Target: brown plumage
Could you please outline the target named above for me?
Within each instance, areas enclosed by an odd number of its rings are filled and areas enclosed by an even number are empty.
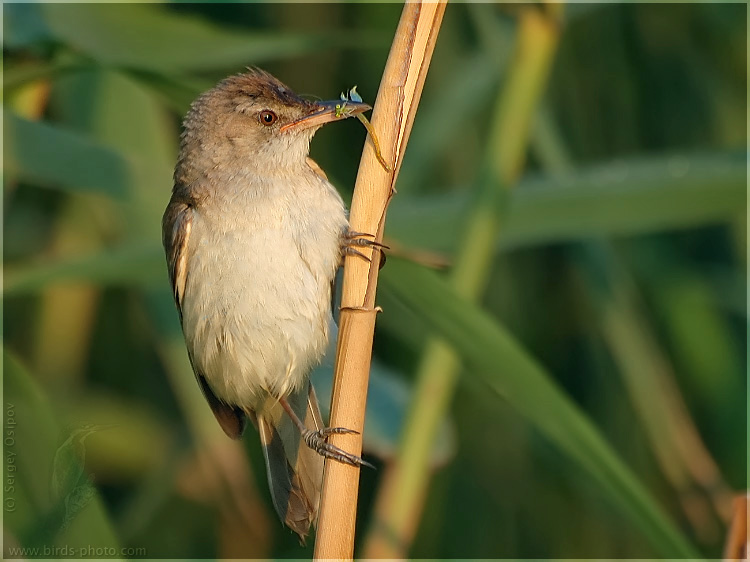
[[[308,374],[325,353],[332,324],[330,292],[348,227],[343,201],[317,165],[308,158],[309,143],[315,131],[323,124],[369,109],[366,105],[349,102],[350,111],[340,116],[335,102],[308,102],[268,73],[254,68],[245,74],[229,77],[194,102],[185,120],[172,197],[163,217],[163,237],[169,273],[190,359],[198,383],[221,428],[230,438],[240,439],[249,416],[260,433],[273,503],[281,519],[304,539],[317,517],[324,456],[359,466],[364,461],[326,443],[327,434],[348,430],[325,428]]]

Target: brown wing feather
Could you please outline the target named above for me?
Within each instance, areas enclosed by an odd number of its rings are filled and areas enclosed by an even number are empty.
[[[229,405],[218,398],[213,392],[204,377],[197,372],[194,368],[197,380],[205,397],[219,424],[225,433],[232,439],[240,439],[244,431],[246,424],[246,417],[244,411],[240,408]]]
[[[162,223],[162,234],[167,260],[168,270],[176,305],[182,322],[182,304],[188,279],[187,249],[192,230],[194,209],[192,202],[183,196],[183,190],[176,186],[172,198],[165,212]],[[191,350],[188,349],[191,364],[200,387],[219,424],[227,435],[234,439],[240,438],[245,427],[246,419],[243,410],[220,400],[213,392],[203,375],[196,369]]]
[[[176,191],[165,212],[162,222],[162,239],[166,254],[168,271],[176,304],[182,321],[181,305],[187,280],[187,246],[192,229],[193,217],[193,210],[190,202],[178,198]]]

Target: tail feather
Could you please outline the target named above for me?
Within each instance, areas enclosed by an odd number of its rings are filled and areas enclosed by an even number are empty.
[[[257,420],[266,463],[268,480],[274,506],[281,520],[299,535],[303,542],[310,529],[317,519],[324,460],[320,455],[305,445],[297,428],[277,402],[270,400],[266,407],[257,412]],[[309,381],[307,385],[286,399],[308,429],[317,430],[322,428],[322,418],[315,393]]]

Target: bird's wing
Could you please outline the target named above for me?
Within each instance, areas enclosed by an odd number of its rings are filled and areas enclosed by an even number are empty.
[[[193,209],[189,202],[183,201],[173,197],[168,206],[163,217],[162,226],[163,242],[166,254],[168,270],[174,297],[182,322],[182,302],[187,281],[187,248],[193,226]]]
[[[179,196],[180,191],[176,189],[165,212],[162,223],[162,233],[166,256],[169,275],[177,308],[182,322],[182,305],[189,277],[188,272],[188,245],[193,228],[194,208],[190,201]],[[245,427],[246,419],[244,411],[240,408],[224,402],[215,395],[205,378],[196,367],[190,347],[188,342],[188,352],[195,376],[204,395],[221,427],[228,436],[234,439],[240,438]]]

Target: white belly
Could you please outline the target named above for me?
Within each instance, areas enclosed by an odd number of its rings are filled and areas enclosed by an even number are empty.
[[[330,305],[331,282],[339,263],[341,236],[347,224],[343,204],[335,192],[321,193],[319,185],[316,190],[283,201],[253,197],[246,201],[234,200],[207,213],[197,207],[188,245],[188,274],[182,307],[184,332],[196,369],[205,377],[215,394],[226,402],[252,408],[269,394],[283,396],[299,387],[310,370],[319,362],[326,350],[332,320]]]

